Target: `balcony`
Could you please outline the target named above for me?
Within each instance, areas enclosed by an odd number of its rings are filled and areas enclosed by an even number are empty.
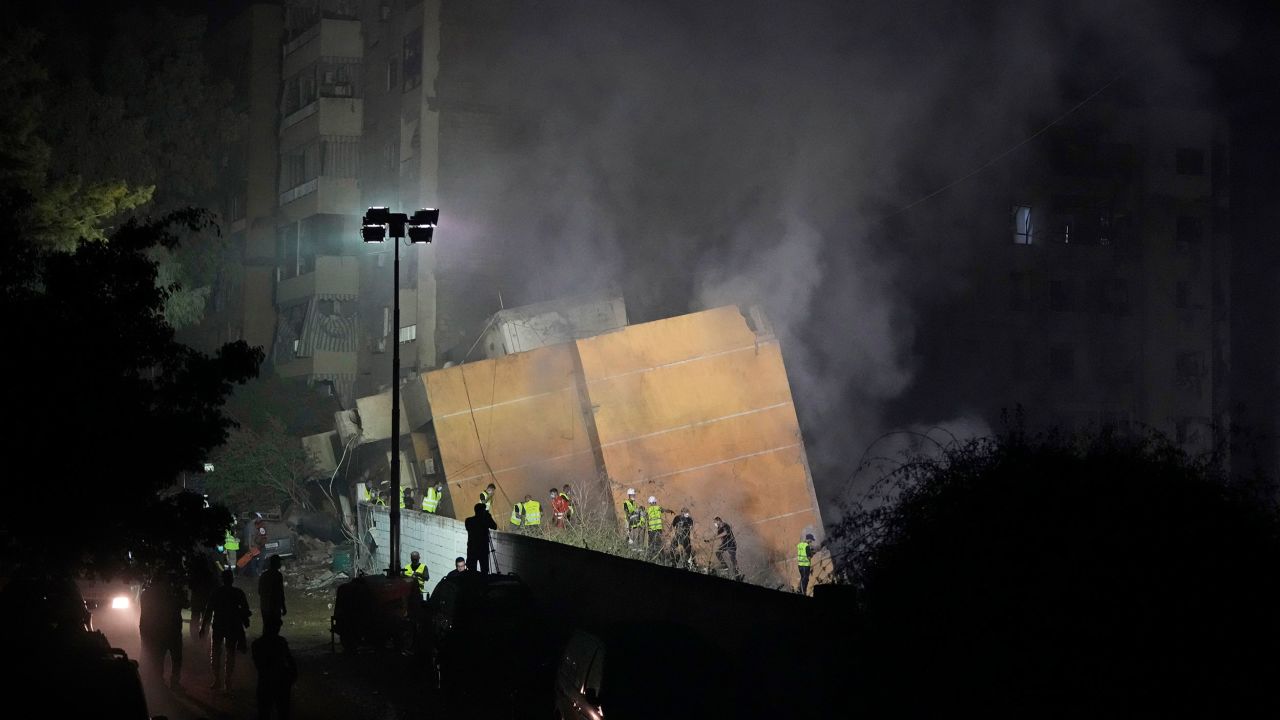
[[[318,61],[322,57],[363,58],[363,44],[361,32],[361,23],[357,20],[325,18],[283,46],[283,59],[282,76],[288,78],[299,72],[307,66]]]
[[[332,214],[357,216],[361,214],[359,184],[355,178],[320,176],[279,194],[281,217],[285,222],[293,222],[318,214]]]
[[[315,271],[279,281],[276,292],[276,305],[283,306],[317,295],[340,297],[355,297],[359,295],[359,259],[355,257],[322,256],[315,258]]]
[[[280,144],[282,148],[295,147],[320,136],[333,136],[358,137],[362,134],[363,120],[363,102],[361,98],[341,97],[319,97],[283,118],[281,123]]]

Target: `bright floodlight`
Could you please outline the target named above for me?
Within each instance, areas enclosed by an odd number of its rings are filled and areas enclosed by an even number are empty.
[[[377,206],[368,208],[364,220],[365,224],[371,224],[384,225],[388,223],[391,213],[388,207]]]
[[[128,609],[130,606],[130,599],[126,596],[117,596],[112,599],[111,605],[112,609]]]
[[[384,225],[378,224],[364,224],[361,228],[361,236],[363,241],[367,243],[380,243],[384,241],[386,233],[386,229]]]
[[[439,209],[419,209],[408,220],[408,237],[412,243],[431,243],[433,234],[438,222],[439,214]]]

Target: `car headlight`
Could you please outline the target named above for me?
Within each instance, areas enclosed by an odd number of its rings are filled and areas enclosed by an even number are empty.
[[[124,595],[120,595],[113,598],[111,602],[111,609],[127,609],[131,606],[130,598]]]

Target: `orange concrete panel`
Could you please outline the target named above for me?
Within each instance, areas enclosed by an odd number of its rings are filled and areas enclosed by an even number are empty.
[[[573,345],[558,345],[425,373],[425,379],[437,441],[456,512],[463,517],[470,515],[472,506],[489,481],[499,488],[493,514],[501,524],[509,517],[511,503],[529,494],[540,500],[552,484],[592,482],[598,475],[576,381]]]

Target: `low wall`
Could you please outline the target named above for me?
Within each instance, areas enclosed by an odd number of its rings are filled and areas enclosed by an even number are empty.
[[[466,555],[466,532],[462,521],[447,517],[411,510],[402,510],[400,514],[401,524],[401,565],[408,563],[411,552],[418,551],[430,574],[426,586],[427,593],[433,591],[438,581],[454,568],[455,557]],[[361,564],[367,572],[378,572],[389,566],[389,533],[390,521],[388,509],[361,503],[359,516],[362,529],[367,530],[375,545],[374,550],[368,561]]]

